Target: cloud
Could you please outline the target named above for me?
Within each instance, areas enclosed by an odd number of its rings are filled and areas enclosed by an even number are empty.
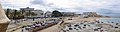
[[[43,0],[34,0],[30,2],[33,4],[44,4]]]
[[[22,7],[29,6],[30,2],[29,4],[29,0],[0,0],[3,6],[3,8],[9,7],[12,8],[18,8]]]
[[[54,10],[58,10],[64,12],[62,11],[69,12],[75,12],[79,13],[86,12],[93,12],[91,11],[96,12],[97,12],[101,14],[119,14],[120,12],[120,8],[119,10],[120,6],[120,3],[119,5],[120,1],[118,0],[0,0],[2,2],[3,6],[9,8],[7,7],[18,8],[23,7],[27,7],[27,6],[39,9],[48,10],[53,11]]]

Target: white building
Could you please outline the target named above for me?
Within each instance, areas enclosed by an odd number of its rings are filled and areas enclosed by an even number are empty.
[[[75,15],[75,13],[73,12],[62,12],[63,15]]]
[[[44,11],[40,10],[33,10],[35,11],[30,11],[36,13],[38,15],[35,17],[44,17]]]
[[[94,17],[98,16],[96,12],[83,12],[82,16],[85,17],[83,16]]]
[[[40,10],[36,10],[33,8],[25,7],[27,8],[20,8],[20,11],[30,12],[28,11],[33,12],[36,14],[38,15],[36,16],[32,16],[35,17],[43,17],[44,15],[43,16],[44,12],[45,11]]]
[[[45,17],[51,17],[52,16],[52,12],[48,11],[46,12],[45,13]]]
[[[20,10],[29,11],[34,11],[34,8],[31,8],[27,7],[25,8],[20,8]]]

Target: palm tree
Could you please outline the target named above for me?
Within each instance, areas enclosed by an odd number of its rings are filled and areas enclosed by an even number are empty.
[[[27,15],[31,16],[31,11],[29,9],[29,14]]]
[[[31,12],[30,15],[32,16],[36,16],[37,14],[33,12]]]
[[[21,12],[23,19],[25,15],[25,10],[21,10],[22,14]]]
[[[7,17],[9,17],[10,11],[10,9],[7,9],[6,13]]]
[[[15,20],[16,16],[17,10],[14,10],[13,20],[14,18]]]

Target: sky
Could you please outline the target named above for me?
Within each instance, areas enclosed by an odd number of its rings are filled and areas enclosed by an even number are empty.
[[[4,9],[8,8],[17,9],[22,8],[29,7],[37,9],[40,9],[46,11],[50,11],[59,10],[61,12],[74,12],[78,13],[87,12],[97,12],[98,14],[110,16],[120,16],[120,0],[0,0],[1,3]]]

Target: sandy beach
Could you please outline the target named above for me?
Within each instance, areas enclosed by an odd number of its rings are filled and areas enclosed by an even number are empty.
[[[67,18],[63,19],[64,21],[63,25],[65,23],[71,23],[75,21],[94,21],[100,17],[96,17],[92,18],[93,17],[89,18],[83,18],[75,17],[69,18],[71,17],[65,17]],[[58,23],[57,25],[55,25],[51,27],[38,31],[39,32],[59,32],[60,26]],[[68,20],[68,19],[72,19],[73,20]]]

